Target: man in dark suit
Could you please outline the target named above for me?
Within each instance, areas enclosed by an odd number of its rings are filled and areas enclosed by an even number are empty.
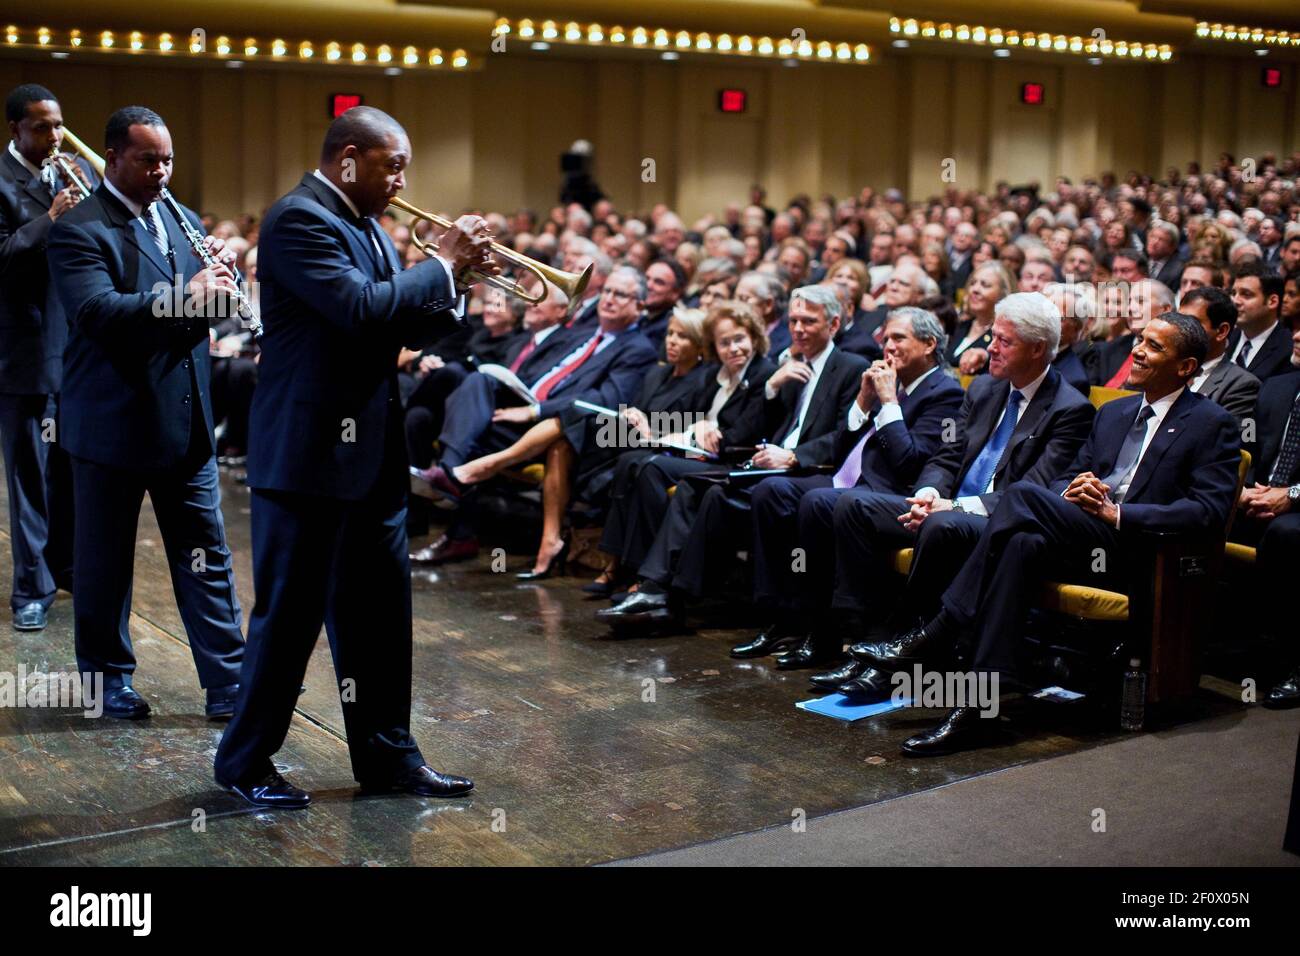
[[[872,360],[880,359],[882,353],[883,325],[891,310],[917,305],[923,297],[925,274],[919,267],[910,263],[903,263],[894,267],[887,282],[881,306],[860,315],[850,328],[842,331],[836,341],[837,347]]]
[[[430,769],[410,731],[412,625],[405,500],[407,462],[396,372],[399,349],[426,347],[458,326],[457,283],[467,269],[492,272],[485,226],[477,216],[463,216],[439,238],[439,254],[402,272],[393,243],[374,220],[403,186],[411,151],[407,134],[393,118],[370,107],[356,107],[336,118],[325,135],[319,167],[271,207],[260,230],[260,298],[264,327],[259,380],[251,415],[248,484],[252,490],[252,534],[256,606],[250,620],[248,647],[236,712],[216,754],[215,779],[258,807],[303,808],[311,798],[278,775],[271,759],[285,741],[305,669],[324,622],[331,645],[354,776],[366,792],[401,791],[425,796],[456,797],[472,790],[472,781]]]
[[[671,258],[662,258],[648,264],[645,271],[646,294],[643,305],[644,312],[639,321],[640,334],[650,341],[659,357],[663,357],[663,345],[672,311],[685,292],[687,283],[687,277],[681,265]]]
[[[849,411],[846,427],[838,433],[831,461],[838,466],[836,473],[793,478],[772,476],[759,483],[752,494],[754,602],[769,615],[769,624],[755,639],[732,649],[731,657],[749,658],[772,652],[778,644],[796,642],[803,646],[778,660],[782,668],[810,665],[839,657],[842,644],[829,615],[834,557],[829,518],[839,497],[851,489],[900,495],[911,489],[919,472],[940,444],[945,427],[955,422],[964,392],[945,367],[946,336],[937,318],[930,312],[906,306],[892,313],[884,330],[884,359],[863,373],[856,401]]]
[[[911,546],[915,549],[905,595],[909,609],[930,610],[940,590],[965,562],[1005,491],[1016,482],[1027,481],[1044,487],[1064,472],[1086,438],[1094,417],[1093,407],[1050,366],[1060,322],[1056,306],[1038,293],[1016,293],[998,302],[990,347],[990,374],[977,377],[968,388],[953,433],[916,479],[912,497],[855,490],[842,497],[830,519],[837,551],[833,608],[877,619],[895,585],[886,559],[892,550]],[[817,685],[861,696],[889,696],[886,677],[862,660],[861,645],[853,646],[854,662],[813,680]]]
[[[765,385],[765,416],[772,441],[759,444],[749,466],[758,470],[787,470],[801,466],[824,466],[832,463],[837,433],[842,430],[868,364],[864,359],[833,346],[843,308],[836,294],[825,286],[806,286],[794,291],[789,308],[792,358],[771,375]],[[750,483],[728,479],[725,472],[697,483],[698,475],[679,483],[664,523],[638,571],[640,582],[637,592],[616,606],[596,613],[596,618],[612,625],[678,623],[685,597],[698,597],[717,586],[719,575],[732,565],[730,558],[751,527],[748,514]]]
[[[1054,303],[1061,316],[1059,345],[1052,365],[1067,383],[1074,387],[1086,398],[1090,393],[1091,383],[1089,369],[1084,360],[1085,355],[1095,364],[1096,356],[1085,336],[1091,325],[1093,306],[1090,292],[1082,287],[1064,283],[1049,283],[1041,292]],[[1079,348],[1081,342],[1088,346],[1087,351],[1080,353]]]
[[[1300,558],[1300,329],[1293,336],[1292,371],[1271,377],[1261,388],[1255,413],[1256,441],[1252,449],[1252,469],[1238,503],[1239,513],[1232,529],[1232,539],[1257,548],[1258,595],[1264,612],[1264,627],[1274,639],[1291,642],[1287,650],[1294,664],[1300,665],[1300,654],[1294,646],[1295,630],[1294,602],[1289,597]],[[1279,709],[1300,706],[1300,666],[1296,666],[1261,700],[1262,706]]]
[[[162,117],[144,107],[126,107],[111,115],[105,133],[106,180],[92,195],[61,216],[49,233],[49,270],[71,328],[64,356],[61,442],[72,457],[75,507],[74,592],[75,637],[79,669],[104,674],[105,714],[130,720],[149,716],[149,704],[131,687],[135,663],[128,629],[138,516],[145,492],[150,495],[170,565],[173,585],[211,717],[230,715],[244,648],[240,613],[221,511],[209,395],[208,317],[235,291],[230,255],[218,239],[206,240],[223,262],[207,268],[192,251],[178,223],[159,200],[172,172],[172,144]]]
[[[1190,389],[1221,405],[1241,421],[1252,414],[1260,389],[1260,382],[1253,374],[1225,359],[1227,344],[1236,324],[1237,308],[1226,293],[1210,285],[1189,290],[1182,298],[1179,311],[1196,319],[1207,333],[1209,344],[1206,358],[1189,384]]]
[[[949,277],[950,288],[954,290],[963,290],[973,268],[973,253],[979,242],[979,230],[970,222],[961,222],[954,227],[951,240],[951,248],[949,252]]]
[[[1181,238],[1178,227],[1168,222],[1158,220],[1152,222],[1146,235],[1146,248],[1148,259],[1148,275],[1150,279],[1161,282],[1172,291],[1178,291],[1185,262],[1178,254]]]
[[[1272,375],[1290,372],[1291,331],[1280,321],[1283,279],[1269,271],[1256,260],[1243,261],[1234,271],[1231,292],[1232,299],[1238,310],[1237,326],[1227,343],[1227,358],[1265,382]]]
[[[1149,564],[1133,559],[1135,532],[1198,534],[1224,527],[1233,503],[1241,448],[1237,422],[1225,409],[1186,388],[1207,348],[1206,333],[1193,318],[1170,312],[1148,323],[1136,348],[1131,382],[1142,394],[1109,402],[1099,412],[1090,435],[1066,475],[1047,488],[1030,482],[1018,482],[1003,495],[971,555],[942,598],[942,609],[934,618],[893,639],[862,647],[861,654],[873,667],[901,670],[946,654],[963,630],[974,634],[973,671],[991,678],[1015,679],[1015,661],[1025,617],[1042,583],[1050,579],[1101,581],[1108,590],[1130,591],[1138,577],[1150,574]],[[996,721],[983,719],[978,707],[955,707],[938,726],[905,741],[903,751],[916,757],[943,754],[988,744]],[[1106,571],[1098,571],[1098,550],[1108,558]]]
[[[67,322],[59,299],[50,286],[45,244],[55,221],[74,206],[80,193],[46,158],[62,142],[62,115],[53,93],[38,85],[23,85],[10,92],[5,104],[11,140],[0,161],[0,287],[0,433],[6,469],[13,568],[11,603],[16,630],[42,630],[57,588],[71,589],[73,508],[69,462],[57,439],[58,398],[62,377],[62,352],[67,339]],[[98,179],[80,157],[76,164],[90,185]]]
[[[437,563],[473,557],[478,551],[473,490],[460,482],[457,468],[480,456],[509,447],[537,421],[558,416],[578,399],[610,409],[633,403],[646,373],[655,362],[656,348],[640,333],[638,322],[645,296],[645,281],[635,269],[623,266],[612,273],[603,287],[598,324],[593,328],[564,329],[524,360],[516,374],[538,400],[529,404],[495,377],[478,372],[470,375],[447,399],[439,463],[423,470],[411,468],[410,491],[452,505],[460,512],[444,537],[435,546],[426,563]]]

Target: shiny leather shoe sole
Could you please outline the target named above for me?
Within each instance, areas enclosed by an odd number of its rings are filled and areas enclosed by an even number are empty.
[[[263,789],[260,784],[248,787],[237,785],[221,784],[226,790],[239,796],[252,805],[263,809],[276,810],[290,810],[305,809],[311,805],[311,797],[308,793],[281,781],[286,789],[273,788]]]

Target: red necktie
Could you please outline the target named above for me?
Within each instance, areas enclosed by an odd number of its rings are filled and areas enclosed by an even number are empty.
[[[1134,359],[1133,353],[1132,351],[1113,377],[1106,383],[1106,387],[1111,388],[1122,388],[1126,382],[1132,367]]]
[[[570,362],[546,376],[533,390],[536,398],[539,403],[546,400],[551,390],[561,383],[592,356],[603,338],[603,331],[594,336],[582,353]]]
[[[513,373],[517,373],[522,364],[535,348],[535,337],[530,337],[529,341],[524,346],[511,364],[509,369]]]

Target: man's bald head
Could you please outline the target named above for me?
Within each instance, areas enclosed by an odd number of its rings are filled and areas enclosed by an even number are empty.
[[[403,172],[411,159],[411,147],[405,130],[391,116],[373,107],[359,106],[345,112],[335,119],[329,128],[322,146],[320,168],[322,173],[350,199],[362,216],[376,216],[383,212],[389,202],[405,185]]]

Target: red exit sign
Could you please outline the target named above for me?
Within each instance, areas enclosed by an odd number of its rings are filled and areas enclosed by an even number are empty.
[[[1267,67],[1262,70],[1261,79],[1262,85],[1267,88],[1279,88],[1282,84],[1282,70],[1274,67]]]
[[[1045,89],[1042,83],[1025,82],[1021,88],[1021,99],[1022,103],[1030,105],[1040,105],[1044,102],[1045,96]]]
[[[741,113],[745,111],[747,103],[747,94],[744,89],[720,89],[718,101],[720,111],[726,113]]]
[[[330,118],[337,118],[345,112],[350,109],[363,104],[363,98],[362,94],[342,93],[332,93],[330,97]]]

